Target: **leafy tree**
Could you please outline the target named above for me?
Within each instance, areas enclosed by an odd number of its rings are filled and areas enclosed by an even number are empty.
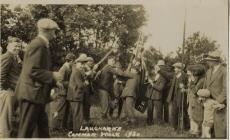
[[[202,36],[201,37],[200,32],[196,32],[194,33],[186,39],[185,44],[184,53],[184,57],[182,53],[182,48],[180,47],[178,47],[177,53],[178,55],[176,59],[180,61],[182,60],[182,56],[185,64],[194,63],[196,62],[196,58],[204,54],[207,54],[208,52],[216,50],[218,47],[217,42],[214,40],[209,39],[208,37],[204,35]]]
[[[114,42],[120,49],[119,53],[122,58],[129,58],[130,54],[126,51],[130,48],[135,47],[135,45],[138,40],[139,33],[138,29],[143,25],[146,19],[145,16],[145,12],[143,6],[139,5],[29,5],[24,8],[18,7],[13,10],[9,8],[9,5],[1,5],[2,20],[1,27],[2,31],[1,46],[5,49],[7,38],[10,35],[15,36],[20,38],[28,43],[36,34],[36,22],[41,18],[47,17],[56,21],[61,29],[56,40],[51,43],[54,48],[52,49],[53,62],[55,66],[60,66],[63,62],[64,56],[69,52],[73,52],[77,55],[79,53],[86,53],[89,55],[94,57],[96,61],[100,60],[103,56],[111,47]],[[11,22],[9,27],[9,20],[13,19]]]

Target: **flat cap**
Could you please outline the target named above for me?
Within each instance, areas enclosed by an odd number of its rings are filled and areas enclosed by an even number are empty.
[[[184,68],[184,64],[179,62],[174,64],[173,63],[173,67],[179,68],[182,69]]]
[[[41,18],[43,19],[38,20],[37,25],[38,29],[42,29],[53,30],[59,30],[60,29],[57,23],[54,21],[50,19],[46,18]]]
[[[87,57],[87,61],[94,62],[94,59],[91,57]]]
[[[88,59],[87,55],[80,55],[75,61],[75,63],[80,62],[87,62],[88,61],[87,57]]]
[[[65,58],[67,60],[74,60],[76,58],[74,54],[72,53],[68,53]]]
[[[158,66],[162,66],[165,65],[165,61],[163,60],[159,60],[157,63]]]

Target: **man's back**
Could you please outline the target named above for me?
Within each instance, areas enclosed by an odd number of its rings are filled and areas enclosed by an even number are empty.
[[[45,104],[49,99],[49,94],[48,96],[49,90],[49,85],[47,84],[51,84],[53,80],[52,72],[48,71],[51,67],[50,53],[48,48],[46,47],[44,42],[41,38],[37,37],[29,44],[25,53],[23,66],[19,81],[16,88],[16,92],[18,99],[25,99],[30,101],[34,103]]]

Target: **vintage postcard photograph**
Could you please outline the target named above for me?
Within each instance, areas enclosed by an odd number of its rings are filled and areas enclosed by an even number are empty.
[[[124,138],[179,139],[228,139],[228,86],[229,4],[229,0],[146,0],[108,1],[104,0],[98,1],[54,1],[47,3],[40,1],[11,1],[1,2],[1,14],[0,77],[0,138],[94,138],[119,139]]]

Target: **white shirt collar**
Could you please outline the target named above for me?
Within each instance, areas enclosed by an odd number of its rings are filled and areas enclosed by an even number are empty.
[[[179,78],[181,76],[181,72],[177,74],[176,77],[177,78]]]
[[[159,79],[160,75],[158,72],[155,77],[154,81],[157,81]]]
[[[41,38],[45,41],[46,45],[46,47],[49,48],[49,41],[44,35],[40,34],[37,36]]]

